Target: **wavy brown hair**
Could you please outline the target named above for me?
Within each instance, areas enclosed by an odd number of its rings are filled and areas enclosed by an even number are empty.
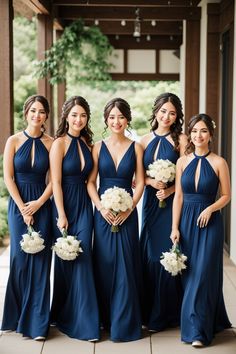
[[[44,96],[36,94],[35,95],[29,96],[26,100],[23,106],[23,114],[26,120],[26,117],[31,107],[34,102],[39,102],[42,104],[46,114],[46,119],[47,121],[50,111],[49,104],[47,99]],[[41,129],[44,133],[46,130],[44,123],[41,127]]]
[[[203,121],[206,125],[212,139],[214,136],[214,128],[215,124],[211,117],[209,115],[201,113],[202,114],[198,114],[191,117],[188,124],[188,144],[186,145],[185,154],[187,154],[191,153],[195,150],[195,146],[194,145],[191,141],[191,133],[194,127],[199,121]],[[210,146],[211,142],[209,141],[208,145]]]
[[[76,105],[82,106],[85,111],[87,116],[87,121],[86,125],[81,131],[80,135],[84,137],[88,145],[91,146],[93,142],[93,133],[90,128],[90,117],[91,119],[90,107],[86,99],[81,96],[72,96],[72,97],[65,101],[62,107],[62,111],[58,128],[56,132],[55,138],[57,138],[65,135],[68,131],[69,127],[68,128],[67,118],[72,108]]]
[[[183,109],[181,101],[178,96],[172,93],[167,92],[160,95],[155,99],[154,104],[152,108],[152,114],[150,119],[149,119],[151,126],[151,131],[155,131],[158,127],[158,123],[156,119],[156,115],[157,113],[166,102],[171,102],[175,108],[176,110],[177,116],[175,121],[170,127],[170,134],[174,142],[175,150],[178,151],[179,149],[179,136],[182,132],[182,127],[184,122],[183,117]]]

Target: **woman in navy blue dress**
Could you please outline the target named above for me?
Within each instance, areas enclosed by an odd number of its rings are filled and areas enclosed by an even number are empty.
[[[230,180],[228,167],[225,160],[210,150],[211,141],[213,137],[215,124],[207,114],[199,114],[191,118],[188,126],[189,140],[185,156],[181,157],[177,162],[176,189],[173,205],[173,218],[171,238],[173,242],[180,241],[183,253],[188,257],[187,268],[183,273],[184,294],[181,315],[181,340],[196,347],[211,344],[214,334],[231,326],[225,308],[222,289],[223,275],[223,252],[224,236],[222,218],[220,211],[230,200]],[[218,199],[215,198],[220,187],[220,194]]]
[[[143,304],[143,322],[147,327],[149,331],[155,332],[160,331],[166,328],[179,325],[180,319],[180,312],[182,296],[182,288],[180,278],[171,276],[160,263],[160,256],[171,248],[171,241],[169,237],[171,231],[172,209],[172,202],[175,189],[174,182],[169,185],[146,176],[145,182],[146,184],[143,201],[142,216],[142,228],[140,237],[144,279]],[[151,133],[144,136],[141,140],[144,150],[144,168],[148,171],[148,166],[156,160],[161,159],[167,159],[175,164],[180,154],[183,154],[187,142],[187,138],[182,132],[183,118],[182,105],[180,99],[175,95],[171,93],[164,93],[157,97],[154,103],[152,115],[150,120],[151,126]],[[159,208],[159,200],[165,200],[166,206],[163,208]],[[173,296],[175,300],[173,303]]]
[[[50,183],[46,185],[46,179],[49,168],[49,151],[53,140],[46,134],[44,126],[49,114],[49,106],[45,96],[35,95],[28,98],[24,105],[24,115],[28,125],[25,130],[10,137],[7,142],[4,153],[4,179],[10,195],[8,210],[8,219],[11,243],[10,252],[10,272],[6,292],[2,325],[2,330],[7,331],[12,330],[37,340],[45,339],[48,333],[50,306],[50,275],[51,253],[51,209],[50,196],[52,192]],[[45,247],[41,252],[34,254],[29,254],[22,251],[20,245],[21,235],[27,233],[27,225],[32,225],[35,230],[40,232],[44,240]]]
[[[65,102],[62,108],[61,122],[58,128],[55,141],[54,140],[50,154],[50,161],[54,200],[53,207],[53,228],[54,240],[61,236],[60,229],[66,229],[69,235],[75,236],[80,240],[83,251],[76,259],[71,261],[63,260],[55,255],[54,280],[54,287],[51,314],[51,322],[55,324],[61,331],[71,337],[83,340],[95,341],[99,339],[99,328],[98,309],[92,267],[91,255],[93,220],[93,215],[92,204],[87,192],[86,184],[88,174],[91,170],[93,165],[91,153],[92,133],[89,126],[90,114],[90,109],[86,100],[80,96],[73,96]]]
[[[93,151],[94,166],[88,181],[88,191],[95,205],[94,228],[94,264],[95,280],[102,326],[110,332],[111,341],[130,341],[139,339],[141,335],[141,324],[140,301],[141,276],[137,210],[136,206],[142,194],[144,181],[142,162],[142,147],[125,136],[125,129],[129,126],[131,119],[131,112],[128,103],[119,97],[108,102],[104,110],[105,125],[110,129],[110,136],[106,139],[95,144]],[[133,207],[124,212],[120,212],[116,217],[111,211],[102,207],[100,197],[107,189],[115,186],[123,188],[133,196]],[[119,225],[119,231],[115,233],[111,231],[111,224]],[[132,191],[132,179],[135,173],[136,185],[134,195]],[[96,182],[99,173],[99,190],[97,191]]]

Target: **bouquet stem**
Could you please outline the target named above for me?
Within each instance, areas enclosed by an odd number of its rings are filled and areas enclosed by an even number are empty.
[[[112,225],[111,227],[111,231],[115,233],[119,231],[119,229],[118,225]]]
[[[159,200],[159,208],[165,208],[166,207],[166,203],[165,200]]]

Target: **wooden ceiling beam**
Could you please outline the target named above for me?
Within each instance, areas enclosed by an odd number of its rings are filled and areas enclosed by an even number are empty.
[[[150,21],[143,21],[141,24],[141,34],[160,35],[182,35],[182,21],[158,22],[157,21],[156,26],[152,26]],[[102,33],[107,34],[105,35],[112,34],[125,35],[132,34],[134,30],[134,25],[133,21],[127,21],[125,26],[122,26],[120,22],[116,21],[108,22],[110,21],[99,21],[98,26]],[[93,20],[87,21],[85,21],[85,25],[91,26],[95,24]]]
[[[136,38],[132,36],[119,36],[119,40],[118,38],[117,40],[115,35],[113,36],[108,36],[110,42],[112,46],[116,49],[168,49],[175,50],[179,49],[179,48],[182,43],[182,36],[173,36],[173,38],[170,38],[170,36],[151,36],[151,40],[149,41],[146,40],[146,36],[141,36],[140,39],[140,43],[139,41],[138,43]]]
[[[36,14],[43,14],[47,15],[50,13],[51,9],[51,4],[50,0],[21,0],[21,2],[22,2],[27,6]]]
[[[58,6],[58,16],[65,19],[74,19],[83,18],[84,20],[89,19],[113,20],[117,19],[134,20],[135,18],[135,10],[130,7],[93,7],[83,6],[79,7],[73,6]],[[197,7],[186,8],[186,7],[178,7],[173,8],[169,7],[161,7],[157,8],[153,7],[145,8],[140,9],[140,16],[141,20],[153,20],[151,19],[160,20],[180,20],[184,19],[189,20],[200,20],[201,14],[201,8]]]
[[[54,0],[53,3],[55,5],[79,6],[83,5],[94,6],[109,6],[109,5],[113,7],[116,6],[125,6],[144,7],[148,7],[152,6],[156,7],[165,6],[174,7],[178,6],[187,7],[194,7],[196,6],[201,2],[197,0],[179,0],[169,1],[169,6],[167,0],[147,0],[149,1],[143,0],[121,0],[117,1],[111,0],[67,0],[69,1],[63,0]]]

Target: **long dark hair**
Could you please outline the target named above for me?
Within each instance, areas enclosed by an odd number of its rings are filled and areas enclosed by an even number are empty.
[[[110,113],[111,111],[116,106],[127,120],[128,124],[128,128],[130,128],[130,124],[132,119],[131,110],[130,106],[127,101],[121,98],[114,98],[108,102],[104,108],[104,122],[106,126],[105,130],[105,132],[108,127],[107,121]]]
[[[154,104],[152,108],[152,114],[150,119],[149,119],[151,126],[151,131],[155,131],[158,127],[158,123],[156,119],[156,114],[166,102],[171,102],[174,106],[176,110],[177,116],[175,121],[170,127],[170,133],[175,145],[175,150],[179,150],[179,136],[182,132],[182,128],[184,120],[183,119],[183,110],[181,101],[178,96],[172,93],[167,92],[160,95],[155,99]]]
[[[26,100],[23,106],[23,114],[26,120],[26,117],[30,109],[30,108],[34,102],[39,102],[43,105],[46,115],[46,119],[47,121],[50,111],[49,104],[47,99],[44,96],[36,94],[35,95],[29,96]],[[44,133],[46,130],[44,123],[43,125],[42,123],[41,129]]]
[[[90,108],[88,102],[81,96],[72,96],[72,97],[65,101],[62,107],[62,111],[60,119],[60,123],[56,132],[55,138],[57,138],[65,135],[68,131],[69,127],[66,119],[67,119],[68,115],[72,108],[76,105],[83,107],[87,115],[87,121],[86,125],[81,131],[80,135],[84,137],[86,141],[87,144],[91,146],[93,141],[93,133],[90,128],[90,115],[91,117]]]
[[[199,122],[199,121],[203,121],[206,125],[212,139],[214,135],[215,123],[209,115],[201,113],[202,114],[198,114],[191,117],[188,124],[188,144],[186,145],[185,154],[188,154],[194,151],[195,150],[195,146],[194,145],[191,141],[191,134],[193,127],[194,129],[195,124]],[[210,145],[211,141],[210,140],[208,144]]]

